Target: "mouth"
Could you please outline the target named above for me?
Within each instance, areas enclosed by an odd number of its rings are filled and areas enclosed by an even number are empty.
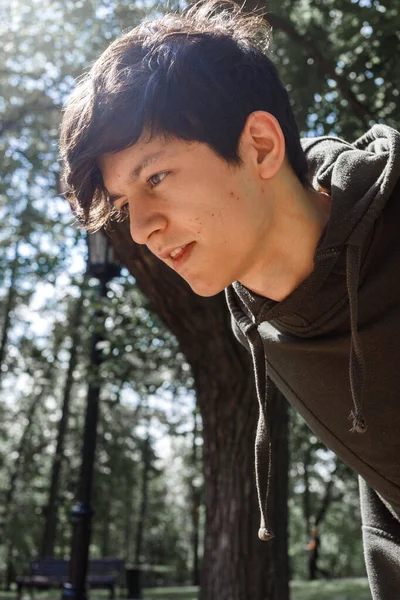
[[[176,271],[180,270],[180,269],[186,262],[190,256],[191,253],[195,242],[191,242],[193,243],[188,244],[184,247],[183,247],[179,253],[172,257],[172,261],[173,267]]]

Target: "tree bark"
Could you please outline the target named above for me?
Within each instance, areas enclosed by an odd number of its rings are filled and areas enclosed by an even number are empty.
[[[259,517],[254,476],[254,443],[258,409],[250,357],[235,339],[231,331],[229,314],[223,294],[208,298],[197,297],[180,277],[151,254],[145,247],[134,244],[130,237],[128,223],[115,223],[111,235],[117,254],[133,275],[154,309],[178,339],[180,346],[192,368],[198,404],[203,420],[206,522],[205,539],[205,552],[201,582],[201,598],[209,600],[288,600],[287,521],[287,487],[288,465],[287,434],[287,403],[271,382],[269,397],[269,418],[271,426],[273,462],[270,503],[271,522],[276,536],[273,541],[266,543],[258,540]]]

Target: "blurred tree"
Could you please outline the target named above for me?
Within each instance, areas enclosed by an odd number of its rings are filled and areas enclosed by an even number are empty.
[[[204,423],[205,501],[208,510],[202,595],[209,599],[229,597],[286,598],[287,589],[285,533],[286,418],[282,401],[271,393],[271,418],[273,439],[275,490],[270,501],[277,539],[264,547],[255,537],[258,526],[253,477],[253,444],[256,410],[250,361],[230,334],[226,308],[221,297],[200,302],[147,255],[132,246],[126,229],[119,245],[122,257],[132,257],[128,265],[161,317],[149,312],[149,305],[134,285],[116,284],[107,299],[110,338],[102,371],[105,383],[96,483],[96,520],[91,551],[117,553],[121,547],[132,556],[139,499],[136,477],[140,470],[141,416],[136,412],[138,399],[125,403],[129,394],[162,394],[179,399],[171,410],[154,409],[157,426],[171,433],[180,429],[186,397],[182,390],[195,387]],[[4,344],[1,416],[0,477],[3,496],[7,493],[15,447],[22,434],[17,417],[26,404],[34,379],[29,370],[32,338],[43,353],[35,368],[39,371],[50,360],[57,362],[58,376],[46,375],[54,390],[42,393],[15,486],[13,520],[7,523],[8,555],[17,557],[21,569],[39,547],[42,534],[41,508],[46,504],[62,395],[70,354],[66,343],[55,358],[51,349],[52,333],[34,323],[40,318],[49,324],[66,319],[66,301],[60,301],[59,290],[67,285],[65,275],[83,254],[80,236],[71,226],[68,208],[58,200],[60,167],[56,156],[60,108],[77,78],[122,29],[128,29],[153,10],[149,3],[139,5],[127,0],[17,0],[0,6],[0,162],[1,166],[0,191],[0,319]],[[274,30],[272,53],[287,86],[301,131],[306,135],[338,134],[350,140],[360,135],[374,120],[396,126],[399,119],[398,6],[374,0],[351,1],[271,0],[266,14]],[[324,519],[324,536],[329,542],[328,562],[336,573],[357,572],[361,565],[358,526],[357,483],[334,469],[334,462],[316,449],[308,432],[308,445],[292,462],[291,473],[295,473],[291,496],[291,553],[296,556],[299,540],[304,543],[306,521],[316,518],[331,490],[346,501],[331,503]],[[60,555],[69,550],[69,510],[76,484],[87,368],[83,350],[73,382],[70,424],[65,440],[65,465],[60,492],[59,523],[54,549]],[[177,513],[165,503],[167,484],[162,474],[149,483],[149,508],[156,517],[146,534],[145,555],[187,566],[190,522],[186,525],[186,542],[175,526]],[[79,329],[83,348],[86,342],[90,323],[84,322]],[[12,312],[8,311],[10,287],[15,289]],[[298,560],[293,558],[293,573],[302,573]],[[41,295],[40,309],[32,309],[33,299]],[[113,485],[110,501],[110,473],[121,485]],[[300,473],[302,459],[308,460],[307,473]],[[326,460],[331,480],[320,466]],[[164,331],[163,320],[177,336]],[[19,258],[13,272],[16,246]],[[171,559],[168,546],[177,550]]]
[[[28,463],[32,450],[40,453],[47,445],[47,440],[40,435],[36,442],[34,432],[37,427],[39,419],[38,414],[43,398],[50,394],[53,386],[57,363],[45,361],[41,351],[32,340],[24,339],[24,350],[29,356],[25,367],[32,381],[30,392],[23,400],[22,405],[15,419],[21,426],[21,432],[18,442],[15,446],[11,438],[11,443],[14,447],[11,456],[12,460],[6,468],[8,482],[5,489],[0,522],[0,538],[4,545],[3,556],[6,556],[5,565],[7,572],[5,582],[8,590],[11,582],[9,578],[15,571],[12,562],[15,546],[13,527],[16,510],[15,498],[18,491],[18,487],[23,488],[26,483],[26,472],[29,468]],[[57,354],[57,345],[60,341],[56,339],[56,347],[52,348]]]
[[[152,467],[151,438],[148,429],[145,438],[141,444],[141,475],[140,488],[140,505],[137,522],[136,530],[135,559],[134,561],[137,565],[143,562],[143,539],[146,522],[145,523],[148,509],[148,493],[150,473]]]
[[[312,527],[317,526],[322,539],[320,563],[323,569],[335,577],[345,577],[353,575],[365,576],[361,536],[361,522],[358,498],[358,481],[354,473],[320,442],[315,437],[301,417],[292,408],[290,412],[291,418],[290,453],[290,484],[289,488],[291,551],[291,573],[293,577],[306,577],[307,556],[304,547],[309,538]],[[340,547],[340,557],[336,556]]]
[[[360,136],[375,122],[382,122],[393,127],[398,127],[400,112],[398,98],[400,87],[400,68],[396,56],[399,40],[400,8],[398,4],[375,0],[323,0],[305,0],[264,1],[246,0],[245,6],[249,11],[256,10],[264,13],[273,30],[272,57],[276,62],[291,97],[294,112],[303,135],[325,135],[333,133],[350,141]]]
[[[73,303],[71,307],[71,313],[69,317],[68,329],[71,336],[71,343],[69,360],[64,387],[62,395],[62,404],[61,415],[58,426],[57,439],[51,472],[47,506],[44,508],[45,519],[44,530],[40,555],[44,557],[54,555],[54,549],[56,537],[59,497],[60,480],[62,463],[64,458],[64,447],[70,409],[72,387],[74,374],[78,359],[79,342],[81,334],[80,327],[82,319],[82,312],[84,297],[84,291],[81,287],[79,296]]]
[[[201,472],[200,465],[203,463],[199,456],[201,448],[199,441],[199,424],[200,416],[196,407],[193,413],[193,417],[192,450],[190,464],[190,486],[192,506],[192,585],[198,586],[200,582],[199,551],[199,543],[200,533],[199,529],[200,523],[199,512],[203,494],[203,484],[199,485],[199,472]]]
[[[11,314],[14,304],[16,292],[15,285],[18,267],[18,240],[15,245],[15,249],[14,256],[10,265],[10,279],[7,293],[4,304],[4,311],[0,344],[0,386],[1,384],[1,379],[8,341],[10,324],[11,324]]]

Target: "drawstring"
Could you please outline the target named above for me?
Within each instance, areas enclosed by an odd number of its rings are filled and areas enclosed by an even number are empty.
[[[353,420],[352,432],[364,433],[367,429],[366,421],[362,409],[362,396],[365,379],[365,363],[360,338],[357,327],[358,317],[358,289],[360,266],[360,248],[356,246],[348,245],[346,257],[346,279],[349,302],[351,329],[351,339],[349,369],[351,391],[354,407],[350,414],[349,418]]]
[[[267,415],[267,364],[262,340],[255,326],[247,333],[247,338],[249,343],[254,366],[256,390],[259,406],[259,414],[255,445],[255,465],[256,483],[260,515],[260,527],[258,532],[258,536],[261,541],[268,541],[275,536],[269,528],[267,512],[267,501],[268,497],[271,473],[271,447]],[[265,366],[264,370],[256,368],[263,361]],[[265,478],[265,469],[268,475]]]
[[[227,289],[226,294],[227,302],[231,313],[237,325],[247,340],[250,348],[254,370],[256,390],[259,407],[259,414],[255,445],[255,467],[256,483],[260,516],[260,525],[258,536],[260,540],[265,541],[271,540],[274,536],[269,527],[267,512],[267,503],[269,491],[271,474],[271,446],[267,415],[267,367],[268,367],[262,339],[258,331],[256,324],[244,310],[238,303],[239,297]],[[349,368],[350,385],[354,408],[349,415],[353,422],[352,430],[362,434],[368,429],[362,409],[362,396],[365,379],[365,363],[358,328],[358,291],[360,267],[360,247],[348,245],[346,256],[346,280],[349,302],[351,337]],[[264,369],[258,367],[264,362]]]
[[[267,503],[271,474],[271,447],[267,414],[267,363],[265,355],[263,342],[256,325],[247,313],[246,305],[239,305],[239,297],[227,287],[226,292],[227,303],[232,316],[237,326],[247,341],[250,349],[255,376],[256,391],[259,407],[259,414],[255,444],[255,466],[256,484],[260,516],[260,527],[257,535],[261,541],[268,541],[275,536],[269,528],[267,512]],[[260,367],[264,363],[264,370]]]

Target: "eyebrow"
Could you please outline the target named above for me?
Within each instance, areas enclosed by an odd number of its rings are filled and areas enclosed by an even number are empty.
[[[166,150],[162,150],[157,152],[149,154],[143,157],[139,164],[133,168],[129,175],[126,185],[129,185],[135,182],[145,168],[155,163],[166,154]],[[112,204],[119,199],[125,196],[125,194],[109,194],[109,200],[111,204]]]

